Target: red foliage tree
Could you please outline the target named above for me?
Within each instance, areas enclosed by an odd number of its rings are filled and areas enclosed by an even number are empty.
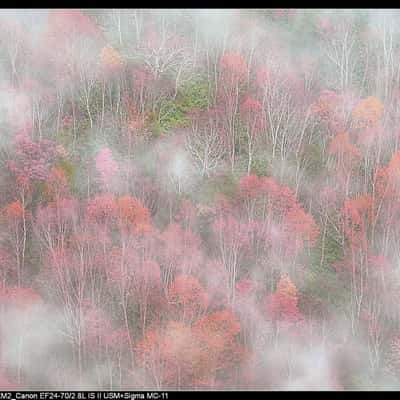
[[[242,55],[232,52],[228,52],[230,53],[225,53],[222,57],[220,61],[220,67],[221,71],[227,79],[232,80],[243,80],[247,78],[248,67],[246,62]]]
[[[348,134],[345,132],[339,132],[332,140],[329,145],[328,149],[328,153],[336,157],[337,157],[337,165],[341,168],[345,169],[349,167],[356,161],[361,157],[361,153],[350,141]]]
[[[381,217],[387,224],[391,225],[394,221],[400,209],[400,203],[398,199],[400,198],[400,152],[395,152],[386,166],[378,167],[375,174],[376,196],[380,205],[377,206]]]
[[[69,196],[69,181],[67,175],[63,169],[58,167],[53,167],[50,171],[49,175],[46,181],[46,191],[49,197],[57,201],[61,199],[61,198],[65,198]]]
[[[51,31],[60,35],[64,35],[68,37],[76,35],[83,35],[95,37],[99,37],[100,33],[99,29],[96,26],[89,17],[84,14],[81,10],[73,9],[58,9],[56,10],[51,10],[49,13],[49,27]]]
[[[206,315],[195,323],[193,327],[177,321],[168,321],[165,326],[149,329],[136,346],[136,352],[138,361],[148,372],[157,387],[164,386],[176,389],[182,388],[191,389],[200,386],[212,388],[216,386],[217,373],[222,373],[237,365],[243,358],[243,350],[237,341],[237,336],[240,331],[240,324],[232,312],[228,310],[221,311]]]
[[[267,298],[267,314],[274,320],[279,320],[293,322],[298,321],[301,317],[298,307],[298,296],[296,287],[290,279],[288,275],[284,274],[279,281],[275,292],[271,296]]]
[[[234,167],[236,155],[236,121],[239,108],[239,89],[243,84],[247,77],[248,67],[244,58],[239,53],[225,53],[220,60],[220,80],[217,93],[218,99],[217,109],[219,118],[222,123],[222,127],[221,132],[227,147],[230,159],[232,171]]]
[[[312,107],[312,111],[317,118],[324,122],[329,124],[331,128],[337,128],[340,120],[338,114],[338,108],[340,104],[340,97],[335,91],[325,90],[320,93],[319,97],[316,102],[313,103]]]
[[[367,241],[368,227],[373,219],[374,206],[372,197],[368,195],[365,195],[350,199],[345,200],[342,210],[344,233],[352,246],[367,246]]]
[[[102,224],[106,224],[112,222],[115,218],[117,214],[117,204],[116,200],[114,196],[110,194],[106,194],[102,195],[99,195],[88,201],[87,208],[87,214],[90,220],[97,223]]]
[[[293,238],[293,242],[295,250],[299,250],[303,249],[305,242],[310,246],[314,246],[319,236],[319,228],[313,218],[311,214],[306,213],[299,205],[290,209],[286,216],[286,226],[288,233],[289,237]]]
[[[127,230],[128,232],[145,233],[151,231],[151,222],[149,210],[143,206],[142,202],[138,199],[130,196],[123,196],[118,198],[116,204],[118,215],[118,220],[121,230]]]
[[[250,200],[262,194],[264,187],[264,181],[254,174],[242,176],[239,182],[239,191],[242,196]]]
[[[196,322],[193,328],[193,333],[197,340],[198,345],[200,349],[199,364],[205,373],[207,370],[209,374],[215,375],[219,370],[228,370],[242,361],[244,356],[244,351],[242,347],[238,342],[237,337],[241,329],[239,321],[235,315],[229,309],[224,309],[207,315]]]
[[[37,143],[33,141],[26,135],[21,134],[16,136],[15,141],[15,151],[16,155],[14,159],[7,162],[8,167],[10,171],[15,177],[17,184],[21,185],[21,187],[28,187],[34,181],[44,181],[48,178],[51,167],[56,160],[64,156],[64,152],[62,147],[55,144],[55,142],[44,139],[41,140]]]
[[[208,305],[208,295],[205,290],[201,285],[197,278],[189,275],[178,275],[172,283],[168,291],[168,300],[174,314],[179,319],[183,321],[193,321],[203,314],[206,310]]]

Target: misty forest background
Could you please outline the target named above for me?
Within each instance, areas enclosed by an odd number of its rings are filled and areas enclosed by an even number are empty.
[[[400,389],[400,222],[400,12],[387,10],[307,10],[283,9],[258,10],[1,10],[0,14],[0,389],[330,389]]]

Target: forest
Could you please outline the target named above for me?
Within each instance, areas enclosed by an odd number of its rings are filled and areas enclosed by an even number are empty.
[[[258,9],[68,9],[6,10],[0,10],[0,390],[213,390],[400,390],[400,162],[400,10]]]

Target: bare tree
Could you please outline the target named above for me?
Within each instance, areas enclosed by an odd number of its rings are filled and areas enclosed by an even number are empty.
[[[191,130],[186,136],[186,141],[185,145],[187,150],[199,169],[203,177],[205,176],[209,177],[211,172],[215,170],[221,163],[225,154],[225,149],[222,141],[217,131],[216,123],[210,118],[206,121],[202,122],[195,121],[192,125]]]

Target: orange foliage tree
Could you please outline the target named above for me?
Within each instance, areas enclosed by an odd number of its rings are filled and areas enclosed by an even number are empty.
[[[381,120],[384,111],[384,107],[380,100],[375,97],[371,96],[361,100],[355,107],[352,112],[352,117],[354,122],[358,128],[365,128],[373,126],[377,124]]]

